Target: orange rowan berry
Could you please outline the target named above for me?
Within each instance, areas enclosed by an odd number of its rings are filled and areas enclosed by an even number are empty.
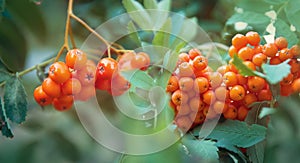
[[[300,62],[298,61],[296,60],[298,59],[291,59],[289,63],[289,64],[291,67],[291,73],[296,73],[300,71]]]
[[[254,54],[262,53],[263,51],[263,45],[257,45],[259,46],[255,46],[253,49]]]
[[[213,89],[217,88],[218,87],[222,84],[223,80],[223,79],[222,75],[218,72],[210,72],[209,75],[209,79],[208,77],[210,85],[212,88]]]
[[[221,86],[215,89],[215,93],[216,99],[220,101],[225,101],[228,97],[229,99],[229,92],[225,86]]]
[[[95,83],[95,88],[101,90],[110,90],[111,88],[111,80],[97,79]]]
[[[81,84],[79,80],[75,78],[71,78],[69,79],[64,83],[62,84],[61,89],[63,94],[66,95],[71,95],[79,93],[81,90]]]
[[[96,95],[96,93],[94,85],[89,85],[85,86],[82,86],[82,88],[80,92],[80,93],[74,95],[74,97],[76,100],[85,101],[89,100],[92,97]]]
[[[199,56],[203,55],[202,54],[198,49],[194,48],[190,50],[189,50],[188,54],[189,52],[189,58],[192,60],[194,60],[195,57]]]
[[[96,80],[96,67],[88,65],[84,68],[80,70],[79,69],[76,73],[76,76],[75,76],[81,83],[81,85],[85,85],[83,86],[90,85],[94,85]]]
[[[231,104],[229,104],[227,108],[227,111],[223,113],[224,118],[229,119],[236,119],[238,114],[237,108],[235,106]]]
[[[49,96],[43,91],[42,86],[38,86],[34,91],[34,98],[37,103],[41,106],[45,106],[51,104],[52,102],[52,97]]]
[[[266,56],[271,57],[275,57],[277,52],[278,52],[278,50],[277,46],[273,43],[269,43],[265,44],[263,48],[263,52]]]
[[[232,39],[232,44],[235,48],[239,49],[246,46],[248,44],[248,40],[247,37],[241,34],[236,34]]]
[[[50,64],[49,71],[49,77],[54,81],[59,84],[63,83],[68,80],[71,76],[71,74],[67,65],[63,62],[59,61],[60,62],[56,62],[51,65]]]
[[[281,59],[280,61],[279,57],[273,57],[271,58],[269,63],[271,64],[269,65],[276,65],[281,63]]]
[[[195,116],[192,114],[191,113],[189,117],[190,119],[190,120],[194,122],[194,124],[198,125],[199,124],[203,123],[205,119],[205,115],[204,117],[202,109],[200,112],[199,110],[196,114],[196,116]]]
[[[189,102],[189,106],[192,111],[196,112],[202,110],[203,110],[203,109],[205,105],[205,104],[199,97],[196,97],[192,98]]]
[[[181,79],[180,77],[178,84],[179,82],[179,89],[186,92],[190,91],[194,86],[194,80],[192,78],[188,77],[182,77]]]
[[[240,74],[236,74],[237,80],[239,85],[246,85],[248,80],[247,78]]]
[[[217,113],[215,112],[213,108],[211,108],[207,105],[208,106],[205,106],[203,110],[203,114],[207,119],[211,119],[215,117],[216,117]]]
[[[178,76],[179,75],[181,77],[192,77],[194,74],[193,68],[192,67],[189,63],[185,62],[182,63],[178,66],[179,72]]]
[[[66,64],[69,67],[73,69],[79,70],[85,67],[87,61],[87,57],[85,53],[79,49],[71,49],[73,50],[69,50],[65,58]]]
[[[279,51],[279,55],[278,56],[281,61],[285,61],[285,60],[293,58],[293,56],[289,51],[289,49],[285,48],[284,48]]]
[[[196,71],[200,71],[204,70],[207,66],[208,62],[207,64],[207,59],[203,56],[196,56],[193,60],[193,66],[195,70]]]
[[[130,84],[124,77],[119,74],[115,74],[117,75],[113,76],[111,83],[111,89],[107,91],[113,96],[119,96],[121,95],[130,88],[131,85]]]
[[[249,77],[248,80],[247,84],[249,91],[254,92],[258,92],[262,90],[265,86],[266,83],[264,79],[260,77],[254,76],[253,77]]]
[[[228,53],[231,58],[235,57],[233,56],[236,55],[238,54],[238,51],[236,47],[232,45],[231,45],[228,50]]]
[[[255,46],[259,45],[260,41],[260,35],[256,32],[252,31],[248,31],[250,32],[247,32],[245,36],[246,36],[247,40],[250,45]]]
[[[209,105],[215,102],[216,98],[215,93],[211,90],[209,90],[203,94],[203,102]]]
[[[237,86],[233,86],[230,90],[229,92],[230,98],[231,99],[234,101],[238,101],[242,100],[245,96],[245,92],[246,94],[244,87],[243,87],[239,85],[235,85]]]
[[[45,79],[42,84],[42,88],[45,93],[49,96],[53,98],[58,97],[61,95],[61,88],[60,84],[57,83],[50,78],[49,77]]]
[[[217,101],[213,104],[213,108],[216,113],[219,114],[226,112],[227,112],[228,106],[228,104],[222,101]]]
[[[172,96],[171,98],[173,103],[178,106],[178,105],[182,105],[187,103],[188,101],[188,95],[180,90],[176,90],[172,95]]]
[[[150,58],[148,54],[143,52],[138,52],[140,53],[137,53],[131,61],[131,64],[132,68],[137,69],[145,70],[150,64]]]
[[[240,106],[237,110],[237,119],[241,121],[244,121],[248,113],[249,108],[248,110],[248,108],[244,106]]]
[[[300,92],[300,78],[299,78],[295,80],[294,81],[292,84],[292,91],[295,92]]]
[[[248,106],[252,104],[253,104],[253,103],[258,101],[258,99],[255,94],[251,93],[247,93],[249,94],[246,94],[243,100],[243,104],[246,106]]]
[[[290,85],[292,83],[294,79],[294,75],[291,73],[289,74],[287,75],[289,76],[287,76],[283,79],[282,80],[280,83],[282,85]]]
[[[176,76],[171,76],[168,82],[168,84],[166,90],[168,92],[173,92],[177,90],[179,88],[178,79]]]
[[[251,60],[252,60],[254,53],[253,49],[247,46],[242,48],[238,51],[238,57],[244,61]]]
[[[267,56],[262,53],[257,53],[259,54],[255,54],[252,59],[252,62],[257,66],[261,67],[262,64],[267,62]]]
[[[190,105],[184,104],[182,105],[177,105],[176,108],[178,116],[181,116],[189,114],[191,111],[190,107],[188,106]]]
[[[290,48],[290,52],[294,57],[298,57],[300,54],[300,46],[298,45],[294,45]]]
[[[278,47],[279,51],[281,49],[283,49],[288,47],[288,42],[286,38],[282,37],[279,37],[275,39],[274,44]]]
[[[229,71],[229,67],[227,65],[223,65],[223,66],[218,67],[217,72],[218,72],[222,75],[223,75],[227,72]]]
[[[209,88],[209,83],[207,79],[208,78],[203,77],[199,77],[195,79],[194,82],[194,90],[198,93],[202,93],[206,92]]]
[[[281,96],[288,96],[292,94],[293,92],[293,86],[292,88],[293,85],[294,84],[290,85],[281,85],[280,88],[280,92]]]
[[[272,92],[268,89],[264,89],[260,91],[257,96],[259,101],[271,101],[272,99]]]
[[[182,116],[175,119],[176,126],[177,125],[181,130],[185,131],[184,132],[189,130],[193,123],[189,118],[188,116]]]
[[[245,65],[250,69],[255,71],[256,69],[256,67],[253,62],[249,61],[244,61],[243,64]]]
[[[230,72],[226,72],[223,76],[224,84],[225,82],[226,86],[230,87],[236,85],[238,83],[238,79],[237,78],[236,73],[232,72],[228,71]]]
[[[71,108],[73,104],[73,96],[69,95],[65,95],[57,98],[54,98],[52,104],[55,109],[55,110],[62,111],[66,111],[70,109],[71,109]]]

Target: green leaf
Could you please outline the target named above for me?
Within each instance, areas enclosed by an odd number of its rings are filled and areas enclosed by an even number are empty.
[[[28,107],[27,96],[26,92],[22,83],[21,83],[20,79],[16,77],[13,77],[6,81],[4,93],[4,105],[7,116],[12,122],[19,123],[19,124],[25,121],[26,116]]]
[[[131,100],[136,106],[143,107],[145,108],[150,106],[150,102],[146,99],[142,97],[134,92],[129,92],[129,95]]]
[[[289,0],[287,4],[284,9],[285,9],[286,17],[289,21],[291,24],[295,26],[298,32],[300,32],[300,24],[299,20],[300,12],[299,5],[300,7],[300,1],[296,0]]]
[[[7,8],[15,21],[19,22],[25,25],[21,27],[23,27],[28,28],[31,32],[33,34],[41,41],[46,41],[47,37],[46,36],[46,31],[47,27],[44,20],[43,15],[40,9],[36,4],[28,2],[30,1],[28,0],[21,0],[17,1],[7,1]]]
[[[278,5],[282,4],[286,2],[286,0],[264,0],[265,2],[273,5]]]
[[[240,74],[244,76],[259,76],[264,77],[264,75],[256,71],[254,71],[249,68],[245,65],[244,65],[242,60],[236,55],[234,55],[233,62],[232,62],[239,71]]]
[[[19,71],[23,69],[25,62],[27,51],[27,45],[25,37],[21,30],[16,23],[12,20],[5,18],[1,21],[0,30],[0,57],[3,62],[10,69],[14,71]]]
[[[141,45],[141,40],[139,36],[136,28],[133,22],[131,20],[128,24],[127,29],[128,29],[129,37],[134,41],[136,45],[140,47]]]
[[[226,140],[226,141],[231,143],[236,146],[246,148],[251,146],[265,139],[266,133],[266,128],[257,124],[249,125],[245,122],[243,122],[235,120],[226,120],[224,123],[218,124],[208,137],[209,138],[217,140]]]
[[[290,27],[286,22],[279,18],[277,18],[274,24],[274,25],[276,29],[276,37],[282,36],[286,38],[288,40],[289,46],[290,47],[298,43],[298,39],[296,33],[290,30]],[[299,26],[297,29],[299,33]],[[297,21],[299,24],[298,18]],[[297,25],[296,23],[295,25]]]
[[[262,26],[266,27],[270,22],[270,18],[263,14],[262,14],[255,12],[246,11],[242,13],[237,13],[233,15],[227,20],[226,25],[234,24],[238,22],[244,22],[249,24],[250,25],[255,27],[259,25]]]
[[[151,29],[152,25],[151,19],[146,11],[140,3],[134,0],[123,0],[122,2],[124,7],[131,18],[140,28],[145,29]]]
[[[11,130],[11,128],[8,122],[8,117],[7,119],[6,113],[4,107],[4,105],[2,101],[2,97],[0,97],[0,122],[2,135],[8,137],[12,138],[14,136]]]
[[[121,73],[133,86],[147,90],[150,90],[154,85],[154,81],[152,77],[148,75],[145,71],[138,70],[135,70],[131,71],[122,71]]]
[[[288,64],[289,60],[287,60],[277,65],[263,64],[262,67],[264,73],[266,78],[270,84],[276,84],[282,80],[284,78],[290,73],[290,68],[292,67]]]
[[[266,116],[276,113],[278,111],[276,109],[268,107],[263,107],[259,115],[259,117],[260,119],[265,117]]]
[[[155,45],[165,47],[169,47],[170,35],[172,28],[171,30],[172,24],[171,19],[167,19],[167,20],[159,31],[157,31],[153,39],[152,44]]]
[[[171,7],[171,0],[161,0],[158,4],[158,9],[163,10],[169,11]]]
[[[144,0],[144,5],[146,9],[157,9],[158,8],[158,4],[156,0]]]
[[[265,141],[261,142],[247,149],[247,153],[249,157],[250,162],[257,163],[264,163],[265,142],[263,142]]]
[[[222,148],[224,148],[228,150],[237,154],[238,154],[238,155],[244,162],[248,162],[246,160],[246,156],[239,150],[241,149],[239,149],[231,143],[225,140],[219,140],[218,142],[217,140],[216,146]]]
[[[12,75],[5,71],[0,69],[0,83],[9,79],[13,76]]]
[[[164,107],[167,103],[168,98],[167,98],[168,96],[166,92],[163,88],[159,86],[156,86],[152,88],[149,91],[149,95],[148,95],[152,106],[156,109],[158,110],[162,108],[164,108]]]
[[[186,136],[182,139],[182,143],[186,146],[188,151],[191,156],[191,157],[199,159],[198,162],[218,162],[219,157],[218,154],[218,149],[215,144],[215,142],[208,140],[198,140],[190,139],[190,138]]]

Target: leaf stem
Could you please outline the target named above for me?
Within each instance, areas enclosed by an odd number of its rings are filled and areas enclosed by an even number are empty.
[[[19,75],[20,77],[32,71],[37,69],[37,67],[43,67],[53,62],[54,60],[54,58],[50,58],[52,59],[49,59],[39,64],[33,66],[18,73],[18,77]]]

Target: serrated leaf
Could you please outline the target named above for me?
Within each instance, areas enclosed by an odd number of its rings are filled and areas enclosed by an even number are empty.
[[[198,161],[201,162],[218,162],[219,157],[218,154],[218,149],[215,144],[215,142],[208,140],[198,140],[187,138],[186,139],[186,135],[182,140],[182,143],[186,146],[191,157],[199,159]]]
[[[270,4],[277,5],[278,5],[282,4],[286,2],[286,0],[263,0],[266,2]]]
[[[247,148],[265,139],[266,133],[266,128],[257,124],[249,125],[245,122],[243,122],[235,120],[226,120],[225,122],[217,125],[208,137],[209,138],[217,140],[225,140],[239,147]]]
[[[287,60],[277,65],[263,64],[262,67],[264,73],[266,78],[270,84],[276,84],[282,80],[284,78],[290,73],[290,68],[292,67],[288,64],[289,60]]]
[[[123,0],[122,2],[124,7],[131,18],[140,28],[145,29],[151,29],[153,25],[150,18],[148,14],[140,3],[134,0]]]
[[[131,71],[122,71],[121,73],[126,79],[126,80],[130,81],[131,85],[133,85],[133,86],[147,90],[150,90],[154,85],[154,79],[150,76],[144,71],[138,70],[135,70]]]
[[[2,135],[8,137],[12,138],[14,136],[12,132],[11,128],[8,122],[8,117],[7,119],[6,113],[4,107],[4,105],[2,101],[2,97],[0,97],[0,122]]]
[[[15,21],[21,22],[23,24],[30,30],[32,34],[36,35],[36,39],[37,38],[41,41],[45,41],[47,37],[46,36],[46,31],[47,27],[44,20],[43,15],[39,7],[33,3],[30,3],[29,0],[20,0],[18,1],[7,1],[7,8]]]
[[[9,79],[13,76],[4,70],[0,69],[0,83]]]
[[[292,31],[291,31],[290,27],[286,22],[279,18],[277,18],[274,24],[274,25],[276,29],[276,37],[283,36],[288,40],[289,46],[290,47],[298,43],[298,39],[296,33]],[[299,26],[298,26],[297,30],[300,31]],[[297,18],[297,23],[299,23],[299,22]],[[296,23],[295,25],[297,25]],[[300,24],[297,24],[299,25],[300,25]]]
[[[237,154],[238,154],[238,155],[244,162],[248,162],[246,160],[246,156],[239,150],[241,149],[239,149],[231,143],[225,140],[219,140],[221,141],[217,141],[216,146],[222,148],[224,148],[228,150]]]
[[[295,26],[298,32],[300,31],[300,23],[298,17],[299,19],[300,14],[300,10],[298,6],[300,6],[300,1],[296,0],[289,0],[287,4],[284,9],[285,9],[286,17],[289,21],[291,24]]]
[[[20,79],[14,76],[15,77],[11,77],[8,81],[7,79],[4,90],[4,105],[7,116],[12,122],[19,123],[19,124],[25,121],[28,108],[27,109],[28,106],[27,95],[23,85],[20,80]]]
[[[260,119],[265,117],[266,116],[276,113],[278,111],[276,109],[268,107],[263,107],[259,115],[259,117]]]
[[[236,55],[234,55],[233,62],[232,62],[238,70],[241,75],[246,76],[259,76],[264,77],[264,75],[256,71],[254,71],[249,68],[244,64],[243,65],[243,61]]]
[[[2,18],[4,19],[1,21],[0,30],[0,57],[3,62],[10,69],[14,71],[18,71],[23,69],[25,62],[27,51],[27,45],[25,37],[21,30],[14,21],[11,20],[6,18]]]
[[[265,142],[263,142],[265,141],[261,142],[247,149],[247,155],[249,156],[249,160],[254,163],[263,163],[264,161]]]
[[[158,4],[156,0],[144,0],[144,5],[146,9],[157,9],[158,8]]]
[[[153,45],[165,47],[169,47],[170,35],[172,28],[171,30],[172,24],[171,19],[167,19],[167,20],[159,31],[156,32],[152,42]]]
[[[131,20],[128,24],[127,29],[128,29],[129,37],[134,41],[136,45],[140,47],[141,45],[141,40],[138,34],[138,32],[133,22]]]

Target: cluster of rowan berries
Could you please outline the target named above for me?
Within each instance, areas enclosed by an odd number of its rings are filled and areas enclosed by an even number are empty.
[[[246,117],[254,102],[267,101],[271,101],[273,97],[270,87],[266,80],[257,76],[252,76],[246,77],[241,75],[236,67],[232,64],[232,60],[226,65],[219,67],[215,73],[208,65],[207,60],[198,49],[192,49],[187,53],[180,53],[179,60],[175,72],[171,77],[168,83],[167,92],[171,92],[171,98],[170,105],[174,108],[176,117],[174,122],[182,129],[187,130],[196,125],[203,123],[205,119],[211,119],[221,114],[225,119],[237,119],[243,121]],[[280,64],[290,58],[289,63],[291,67],[290,74],[280,82],[281,90],[280,95],[287,96],[294,92],[300,92],[300,64],[296,57],[300,56],[300,47],[296,44],[289,49],[287,40],[283,37],[276,38],[274,43],[268,43],[264,45],[260,45],[260,36],[257,32],[249,31],[246,35],[236,34],[232,39],[232,45],[229,49],[229,54],[232,58],[235,54],[241,59],[246,66],[253,70],[261,71],[262,64],[269,63],[272,65]]]
[[[133,52],[123,54],[118,61],[112,58],[102,58],[97,65],[91,60],[87,59],[87,55],[79,49],[71,49],[66,55],[65,62],[59,61],[52,64],[49,68],[48,77],[44,79],[41,85],[36,88],[34,92],[34,97],[36,101],[40,106],[44,106],[52,104],[56,110],[63,111],[70,109],[72,107],[74,100],[87,101],[96,94],[95,90],[97,89],[106,91],[113,96],[119,96],[121,95],[130,88],[130,83],[119,73],[122,71],[132,70],[137,69],[146,70],[150,63],[150,57],[145,53],[141,52],[137,54]]]
[[[276,65],[281,63],[289,59],[289,64],[291,67],[289,75],[283,79],[280,83],[280,92],[281,96],[288,96],[291,94],[300,90],[300,78],[299,80],[300,74],[299,72],[300,68],[300,63],[297,59],[300,55],[300,48],[298,45],[294,45],[290,48],[288,48],[288,40],[284,37],[277,37],[273,43],[267,43],[263,45],[260,44],[260,35],[256,32],[251,31],[244,35],[240,34],[236,34],[232,39],[232,45],[229,49],[229,54],[232,58],[236,53],[239,58],[243,60],[245,65],[247,65],[250,69],[259,71],[261,69],[261,65],[265,63],[269,63],[271,65]],[[238,72],[234,70],[233,72]]]
[[[45,78],[41,85],[37,87],[34,91],[34,97],[36,101],[40,106],[44,106],[52,104],[56,110],[61,111],[69,110],[72,107],[74,100],[78,100],[85,101],[89,99],[95,95],[95,91],[94,86],[95,80],[96,64],[92,60],[88,60],[85,53],[78,49],[72,49],[66,54],[65,62],[59,61],[54,63],[50,65],[47,78]]]

